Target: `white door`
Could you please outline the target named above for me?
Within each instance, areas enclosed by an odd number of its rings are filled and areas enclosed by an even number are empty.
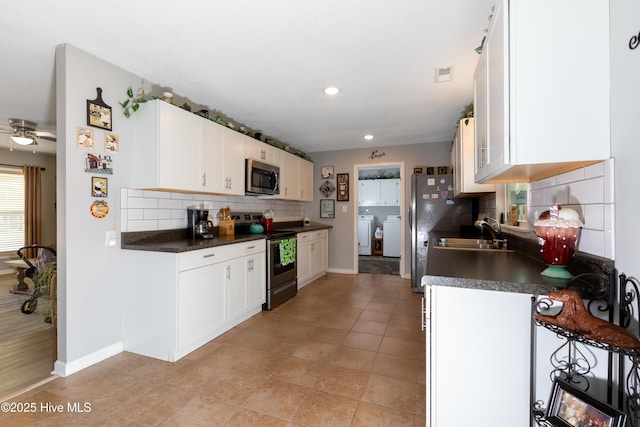
[[[359,221],[358,226],[358,250],[360,255],[371,255],[371,222],[367,221]]]

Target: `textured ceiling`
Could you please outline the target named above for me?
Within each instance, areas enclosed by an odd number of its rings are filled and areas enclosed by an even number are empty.
[[[4,2],[0,19],[0,57],[4,58],[0,78],[0,123],[6,124],[8,117],[36,121],[45,131],[55,126],[55,92],[54,57],[56,45],[69,43],[195,102],[220,111],[232,118],[306,152],[444,141],[452,140],[460,113],[472,99],[472,77],[479,55],[473,50],[479,46],[487,28],[494,0],[305,0],[227,0],[223,1],[115,0],[104,2],[32,0]],[[436,68],[453,66],[452,82],[435,84]],[[331,98],[322,92],[327,85],[339,86],[343,91]],[[376,135],[372,143],[362,140],[365,132]],[[6,145],[9,137],[0,134],[0,145]],[[47,149],[45,142],[37,149]]]

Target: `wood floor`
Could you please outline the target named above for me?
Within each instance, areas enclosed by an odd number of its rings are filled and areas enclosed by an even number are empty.
[[[6,398],[22,391],[50,377],[57,354],[55,329],[49,324],[45,323],[43,318],[37,311],[29,315],[20,312],[21,301],[26,300],[28,296],[22,298],[15,298],[15,307],[0,313],[0,325],[12,327],[4,328],[4,332],[0,334],[0,402]],[[0,275],[0,295],[6,295],[14,284],[16,280],[14,275]]]

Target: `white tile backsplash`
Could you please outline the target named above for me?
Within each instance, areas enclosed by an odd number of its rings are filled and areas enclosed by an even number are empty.
[[[553,204],[575,209],[579,214],[584,224],[577,250],[595,255],[613,259],[615,254],[614,245],[614,190],[613,186],[614,178],[614,167],[613,158],[609,160],[535,182],[529,183],[529,218],[534,219]]]
[[[222,208],[230,207],[232,211],[252,211],[263,212],[269,208],[273,209],[275,216],[275,221],[287,221],[302,220],[304,213],[304,202],[299,202],[256,198],[258,197],[234,196],[222,196],[176,192],[169,192],[133,189],[121,189],[121,216],[122,232],[143,231],[152,231],[181,228],[187,228],[187,208],[195,206],[210,210],[210,217],[216,226],[215,214]]]
[[[569,203],[582,205],[589,204],[604,204],[604,177],[599,177],[571,183],[569,189]]]

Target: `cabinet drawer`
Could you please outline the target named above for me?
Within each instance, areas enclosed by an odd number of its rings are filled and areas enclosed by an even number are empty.
[[[228,245],[187,252],[179,254],[178,261],[178,271],[184,271],[230,260],[231,259],[266,251],[265,241],[261,239],[253,241]]]
[[[312,240],[314,237],[314,233],[312,232],[305,232],[301,233],[297,233],[297,240],[299,243]]]
[[[225,261],[228,257],[224,251],[220,250],[221,248],[216,247],[214,248],[205,249],[183,253],[180,253],[178,257],[178,271],[183,271],[201,267]]]
[[[327,230],[321,230],[313,233],[313,238],[316,239],[322,239],[327,237]]]

